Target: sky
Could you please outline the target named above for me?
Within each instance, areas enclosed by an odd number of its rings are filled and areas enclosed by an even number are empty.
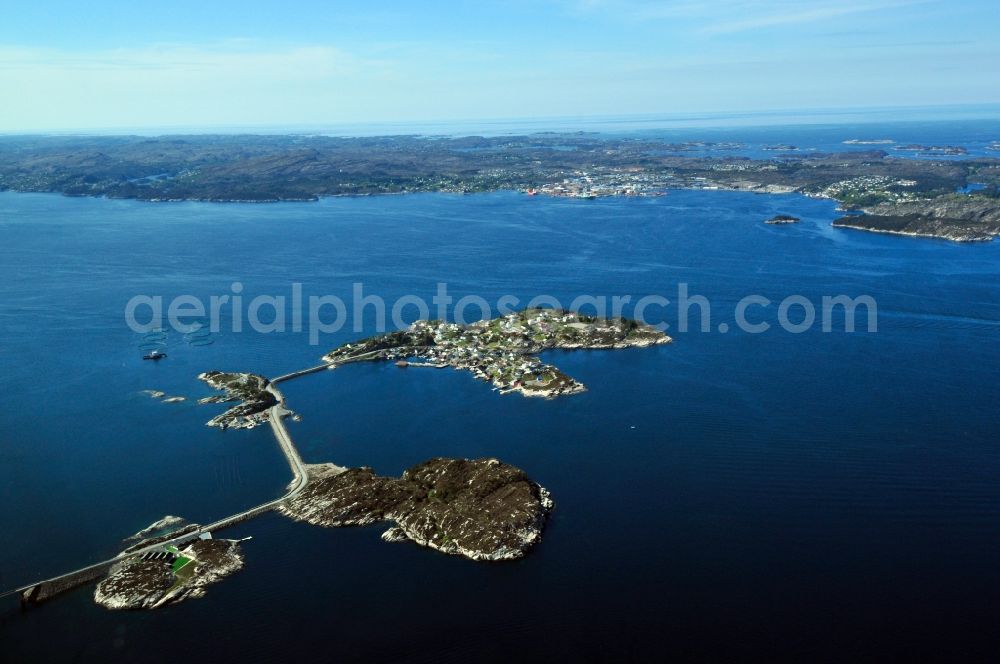
[[[107,0],[64,2],[0,0],[0,132],[263,126],[325,126],[347,124],[715,112],[1000,103],[1000,0],[566,0],[435,2],[285,0],[281,2],[208,0],[144,3]]]

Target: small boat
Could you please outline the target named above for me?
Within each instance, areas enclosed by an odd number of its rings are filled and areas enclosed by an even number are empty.
[[[143,360],[150,360],[157,361],[167,357],[167,355],[159,350],[154,350],[149,353],[143,356]]]

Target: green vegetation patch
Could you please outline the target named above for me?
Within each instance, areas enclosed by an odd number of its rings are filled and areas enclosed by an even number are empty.
[[[180,556],[172,563],[172,571],[176,574],[187,566],[192,562],[192,559],[184,556]]]

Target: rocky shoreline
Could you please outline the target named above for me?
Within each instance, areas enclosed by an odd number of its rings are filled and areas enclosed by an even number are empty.
[[[371,468],[333,469],[328,466],[310,467],[310,481],[305,490],[278,510],[294,519],[326,527],[361,526],[383,521],[395,523],[381,537],[388,542],[411,541],[447,554],[456,555],[479,561],[499,561],[519,558],[540,541],[545,520],[554,506],[548,491],[533,481],[521,470],[495,459],[474,460],[435,458],[408,469],[400,478],[378,476]]]
[[[199,374],[198,379],[224,394],[206,397],[199,400],[199,404],[225,403],[236,401],[242,402],[208,421],[206,425],[223,429],[232,428],[252,428],[268,421],[268,410],[277,403],[276,397],[267,389],[271,382],[265,377],[250,373],[230,373],[218,371],[211,371]]]
[[[299,465],[286,499],[265,505],[297,520],[328,527],[357,526],[381,522],[391,524],[381,537],[388,542],[408,541],[444,553],[481,561],[511,560],[522,557],[539,542],[553,502],[548,491],[515,467],[492,458],[476,459],[434,458],[408,469],[399,478],[380,476],[368,467],[346,469],[332,464]],[[342,345],[322,358],[331,366],[354,361],[395,360],[404,367],[415,357],[414,366],[459,368],[493,384],[496,390],[549,398],[581,391],[585,386],[534,356],[547,349],[615,349],[668,344],[672,339],[654,327],[623,318],[603,318],[555,309],[529,309],[463,326],[439,321],[417,321],[407,329]],[[94,601],[108,609],[152,609],[204,595],[206,587],[240,570],[245,565],[238,541],[214,539],[199,526],[168,515],[126,539],[126,549],[94,591]],[[238,403],[207,422],[217,428],[251,428],[265,422],[279,398],[268,379],[258,374],[210,371],[197,377],[221,393],[199,399],[199,404]],[[156,399],[163,394],[147,391]],[[300,373],[326,368],[322,365]]]
[[[98,583],[93,596],[95,602],[108,609],[119,610],[154,609],[165,605],[203,596],[207,586],[218,582],[243,568],[244,558],[238,541],[217,539],[209,537],[197,538],[180,548],[169,544],[158,547],[153,546],[159,541],[167,542],[186,532],[196,531],[201,527],[196,524],[187,524],[178,517],[166,517],[126,540],[131,541],[144,534],[157,533],[156,537],[143,540],[127,549],[122,553],[150,549],[140,554],[124,558],[111,567],[106,577]]]
[[[792,224],[801,222],[800,218],[794,216],[783,214],[778,214],[769,219],[764,222],[766,224],[775,225]]]
[[[1000,228],[994,230],[956,220],[950,223],[937,219],[920,215],[894,216],[866,215],[843,216],[831,222],[834,227],[878,233],[904,236],[947,240],[962,243],[989,242],[1000,233]]]
[[[939,238],[959,242],[980,242],[989,241],[1000,234],[1000,202],[994,190],[983,189],[966,194],[958,193],[942,196],[932,201],[914,201],[884,202],[862,208],[865,215],[838,219],[834,222],[835,226],[895,234]]]
[[[153,523],[126,539],[125,542],[137,541],[141,542],[150,538],[170,533],[188,525],[186,520],[181,517],[172,515],[168,515]]]

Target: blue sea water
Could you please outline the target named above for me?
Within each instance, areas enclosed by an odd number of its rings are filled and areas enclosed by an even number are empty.
[[[1000,363],[1000,243],[965,245],[833,229],[834,202],[796,197],[677,190],[662,198],[571,201],[507,193],[346,198],[266,206],[189,203],[160,204],[0,193],[0,586],[18,585],[115,554],[121,539],[168,513],[203,522],[283,494],[290,473],[267,428],[222,432],[203,425],[221,407],[194,403],[210,391],[194,378],[209,368],[277,374],[311,365],[334,345],[374,332],[372,311],[313,347],[306,332],[234,333],[230,318],[203,344],[204,332],[147,338],[126,327],[123,310],[133,295],[224,295],[239,281],[245,297],[286,294],[299,282],[306,294],[351,296],[354,281],[389,301],[410,293],[430,299],[442,281],[456,297],[550,294],[566,304],[579,294],[676,297],[679,282],[711,301],[711,331],[677,332],[678,310],[663,313],[676,343],[646,350],[551,352],[545,358],[588,385],[587,393],[550,401],[499,395],[464,372],[398,369],[390,364],[355,365],[293,381],[283,391],[303,421],[289,425],[306,461],[364,465],[393,474],[432,456],[497,457],[522,468],[551,491],[557,505],[540,545],[522,560],[507,564],[479,564],[378,538],[384,528],[321,529],[271,514],[236,527],[228,535],[246,537],[247,568],[195,600],[154,612],[110,612],[92,603],[89,587],[23,613],[14,602],[0,613],[0,659],[21,662],[384,660],[637,659],[723,656],[874,659],[918,654],[980,659],[997,652],[996,608],[1000,599],[1000,494],[996,371]],[[796,293],[818,304],[824,295],[871,295],[878,303],[878,331],[786,333],[777,325],[776,303]],[[733,322],[736,302],[754,293],[774,302],[752,315],[773,325],[763,335],[744,332]],[[160,343],[170,357],[158,363],[141,361],[141,348]],[[801,224],[774,227],[761,223],[778,212],[800,216]],[[188,399],[164,405],[140,392],[149,388]]]

